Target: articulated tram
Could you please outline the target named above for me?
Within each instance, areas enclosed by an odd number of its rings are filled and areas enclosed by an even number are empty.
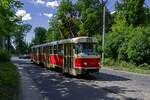
[[[39,45],[32,46],[31,49],[31,60],[35,63],[40,64],[40,63],[49,68],[61,68],[63,73],[68,73],[72,75],[88,74],[88,73],[99,72],[99,70],[101,66],[101,61],[100,56],[97,50],[97,45],[98,43],[96,39],[92,37],[75,37],[77,38],[66,39],[58,41],[56,41]]]

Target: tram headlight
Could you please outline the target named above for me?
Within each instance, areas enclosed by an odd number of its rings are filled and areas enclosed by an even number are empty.
[[[84,62],[85,67],[87,64],[87,62]]]
[[[101,63],[99,61],[98,65],[101,66]]]

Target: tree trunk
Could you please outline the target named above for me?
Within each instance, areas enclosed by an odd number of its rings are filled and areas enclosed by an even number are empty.
[[[1,37],[0,38],[0,49],[5,49],[5,41],[3,36]]]
[[[11,44],[10,40],[10,36],[8,36],[7,39],[7,49],[9,53],[10,51],[10,44]]]

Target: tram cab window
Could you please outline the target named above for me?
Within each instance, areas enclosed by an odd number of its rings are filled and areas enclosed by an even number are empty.
[[[97,55],[98,54],[97,49],[97,44],[95,43],[79,43],[75,45],[75,53],[81,55]]]

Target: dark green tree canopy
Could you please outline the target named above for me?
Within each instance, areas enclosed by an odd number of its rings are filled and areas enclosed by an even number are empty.
[[[35,35],[35,37],[33,41],[34,41],[34,44],[41,44],[46,42],[46,38],[47,30],[45,28],[41,27],[37,27],[34,29]]]
[[[78,17],[80,18],[81,22],[80,27],[80,31],[84,31],[87,36],[91,36],[96,34],[98,33],[102,33],[103,15],[103,6],[104,6],[102,1],[100,0],[78,0],[77,2],[77,6],[76,4],[78,11]],[[110,13],[107,8],[106,6],[106,32],[108,32],[110,28],[111,24],[111,18]]]
[[[54,30],[48,33],[48,37],[49,37],[53,34],[50,33],[55,32],[53,33],[58,34],[57,36],[63,39],[64,38],[70,38],[80,36],[91,36],[102,33],[102,26],[103,6],[103,2],[98,0],[77,0],[76,3],[72,3],[72,0],[61,0],[60,5],[57,12],[51,20],[50,18],[50,30]],[[106,10],[106,32],[108,32],[110,28],[111,24],[111,17],[109,12],[107,8]]]
[[[117,2],[116,4],[116,8],[117,12],[119,15],[124,17],[128,25],[138,26],[140,25],[144,25],[145,16],[144,9],[144,1],[146,0],[122,0],[122,1],[121,3]]]

